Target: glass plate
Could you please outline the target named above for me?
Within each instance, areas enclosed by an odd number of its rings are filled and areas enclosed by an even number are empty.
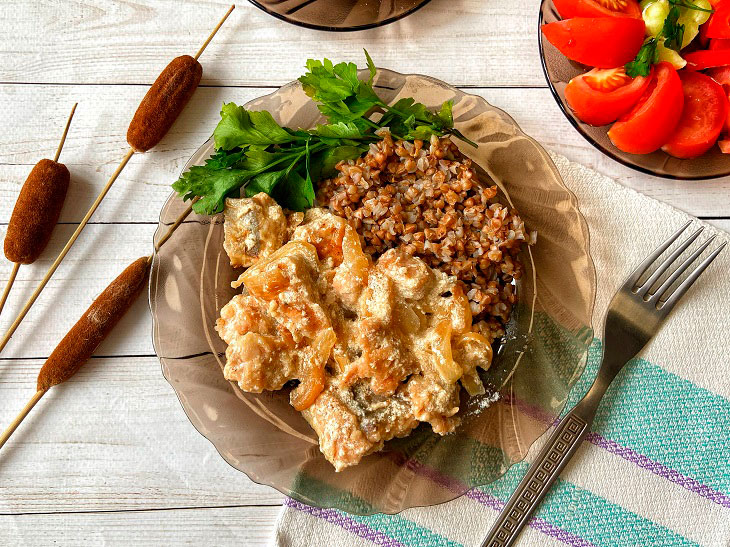
[[[544,37],[540,30],[541,26],[561,19],[551,0],[542,0],[539,14],[538,35],[540,54],[543,70],[552,93],[560,108],[569,121],[588,142],[609,157],[626,166],[645,173],[669,179],[698,180],[722,177],[730,174],[730,155],[724,154],[715,145],[708,152],[697,158],[691,159],[680,159],[672,157],[660,150],[650,154],[639,155],[622,152],[612,144],[607,134],[610,125],[595,127],[584,123],[575,116],[565,99],[564,92],[568,82],[574,77],[586,71],[586,67],[567,58],[549,42]]]
[[[249,0],[252,4],[264,11],[280,19],[297,25],[320,30],[335,31],[350,31],[367,29],[391,23],[412,13],[429,2],[431,0]]]
[[[522,254],[526,272],[518,284],[519,303],[490,370],[483,375],[489,387],[487,396],[472,399],[464,412],[464,423],[455,433],[442,437],[432,433],[429,425],[422,425],[409,437],[388,442],[383,451],[364,458],[360,464],[337,474],[319,451],[316,436],[302,416],[290,406],[287,390],[257,394],[245,393],[223,378],[225,344],[212,329],[221,307],[235,294],[229,283],[237,277],[223,249],[222,217],[191,216],[154,258],[150,286],[150,303],[153,319],[153,342],[164,372],[194,427],[210,440],[226,461],[258,483],[269,485],[302,502],[319,507],[331,507],[358,514],[395,513],[411,507],[437,504],[456,498],[472,487],[489,483],[502,476],[511,465],[523,459],[532,443],[549,427],[564,405],[570,388],[581,375],[592,336],[591,319],[596,289],[595,272],[589,253],[588,231],[573,194],[567,189],[545,150],[524,134],[508,115],[481,99],[429,77],[379,70],[375,85],[386,102],[410,96],[432,108],[451,98],[454,102],[455,126],[480,146],[459,145],[497,183],[531,229],[538,231],[537,244]],[[268,109],[281,125],[309,128],[322,120],[314,103],[305,95],[297,81],[245,105],[250,109]],[[173,194],[163,207],[156,242],[186,206]],[[202,163],[214,149],[210,140],[192,156],[185,168]]]

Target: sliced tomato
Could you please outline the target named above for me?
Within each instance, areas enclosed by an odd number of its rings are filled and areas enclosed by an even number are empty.
[[[707,23],[700,25],[698,36],[699,45],[703,48],[707,48],[710,42],[710,38],[707,35],[708,23]]]
[[[729,107],[725,122],[724,129],[725,133],[730,133],[730,109]],[[722,87],[724,91],[730,102],[730,83],[721,83]]]
[[[681,116],[684,103],[684,97],[682,89],[682,83],[674,67],[669,62],[659,62],[654,68],[656,74],[642,96],[633,108],[618,119],[608,132],[608,136],[616,147],[625,152],[635,154],[645,154],[655,151],[665,144],[674,131]]]
[[[726,154],[730,154],[730,140],[724,139],[718,141],[718,145],[722,153]]]
[[[714,67],[718,67],[730,65],[730,50],[699,50],[684,55],[684,57],[687,62],[687,69],[696,71],[703,70]]]
[[[712,38],[709,42],[709,50],[730,50],[730,39]]]
[[[713,9],[717,9],[720,4],[726,0],[709,0],[710,3]]]
[[[726,1],[721,2],[714,8],[715,10],[707,24],[707,36],[711,38],[717,38],[730,39],[730,2]]]
[[[578,17],[551,23],[542,26],[542,31],[546,39],[567,57],[572,60],[589,66],[601,68],[613,68],[622,66],[634,59],[643,42],[645,26],[643,20],[626,17],[613,17],[587,18]]]
[[[606,125],[616,120],[620,116],[632,108],[642,95],[651,81],[651,74],[648,78],[640,76],[633,78],[627,75],[624,67],[609,69],[593,69],[572,79],[565,88],[565,97],[567,102],[579,119],[586,123],[596,126]]]
[[[563,20],[575,17],[604,17],[608,16],[619,17],[630,17],[640,19],[642,18],[642,10],[636,0],[553,0],[553,4]]]
[[[672,135],[662,148],[667,153],[678,158],[693,158],[702,155],[714,145],[727,121],[728,107],[728,99],[722,86],[706,75],[696,72],[681,71],[680,76],[684,97],[684,104],[681,117]]]
[[[730,84],[730,66],[712,68],[707,71],[707,74],[713,79],[721,85]]]

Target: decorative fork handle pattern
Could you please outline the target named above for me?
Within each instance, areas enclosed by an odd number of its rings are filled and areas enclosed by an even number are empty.
[[[508,501],[483,543],[481,547],[507,547],[513,544],[532,513],[538,505],[581,443],[588,430],[589,423],[575,413],[575,408],[563,418],[543,449],[528,469],[526,474]]]

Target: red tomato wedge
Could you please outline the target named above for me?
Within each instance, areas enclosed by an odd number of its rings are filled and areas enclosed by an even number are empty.
[[[730,50],[699,50],[684,55],[684,57],[687,62],[687,69],[696,71],[703,70],[708,68],[725,66],[730,65]]]
[[[642,96],[632,110],[621,116],[608,132],[608,136],[616,147],[625,152],[633,154],[647,154],[655,151],[665,144],[674,131],[681,116],[684,103],[684,97],[682,89],[682,83],[674,67],[669,62],[661,62],[654,66],[655,72],[654,77]]]
[[[717,38],[730,39],[730,2],[726,1],[722,1],[716,6],[713,14],[707,24],[707,36],[711,38]]]
[[[645,26],[643,20],[626,17],[585,18],[577,17],[571,19],[550,23],[542,26],[542,32],[547,40],[569,59],[589,66],[601,68],[613,68],[622,66],[634,59],[643,42]]]
[[[714,145],[726,123],[729,105],[726,93],[720,85],[708,76],[700,73],[683,71],[680,75],[684,97],[684,105],[681,117],[673,134],[661,149],[667,153],[678,158],[693,158],[702,155]]]
[[[593,69],[572,79],[565,88],[565,99],[576,115],[580,120],[591,125],[598,126],[609,124],[632,108],[642,95],[650,83],[652,75],[645,77],[640,76],[633,78],[627,75],[623,67],[611,69]]]
[[[699,29],[698,38],[699,45],[703,48],[707,48],[710,41],[710,39],[707,35],[708,22],[704,24],[700,25]]]
[[[709,69],[707,72],[708,75],[718,83],[722,85],[730,84],[730,65],[725,67],[720,67]]]
[[[575,17],[607,17],[605,16],[642,18],[642,10],[636,0],[553,0],[553,4],[563,20]]]
[[[712,38],[709,42],[709,50],[730,50],[730,39]]]

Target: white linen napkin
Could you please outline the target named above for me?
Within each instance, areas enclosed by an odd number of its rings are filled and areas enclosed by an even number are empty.
[[[601,405],[593,429],[518,541],[518,545],[535,546],[566,545],[581,546],[696,545],[730,547],[730,320],[730,249],[725,250],[692,288],[648,347],[619,374]],[[471,490],[459,499],[439,506],[407,510],[397,515],[353,516],[336,510],[313,508],[288,499],[278,519],[273,544],[280,547],[319,546],[442,546],[479,545],[506,500],[545,441],[546,434],[531,448],[526,461],[513,466],[503,478],[488,486]],[[603,322],[610,299],[636,265],[667,237],[692,217],[625,187],[600,174],[555,154],[551,155],[569,188],[577,195],[579,206],[589,225],[591,253],[596,266],[598,287],[594,319],[596,336],[583,377],[573,389],[567,408],[571,408],[590,386],[600,361]],[[715,234],[717,244],[730,241],[730,235],[695,219],[694,224],[706,226],[704,237]]]

